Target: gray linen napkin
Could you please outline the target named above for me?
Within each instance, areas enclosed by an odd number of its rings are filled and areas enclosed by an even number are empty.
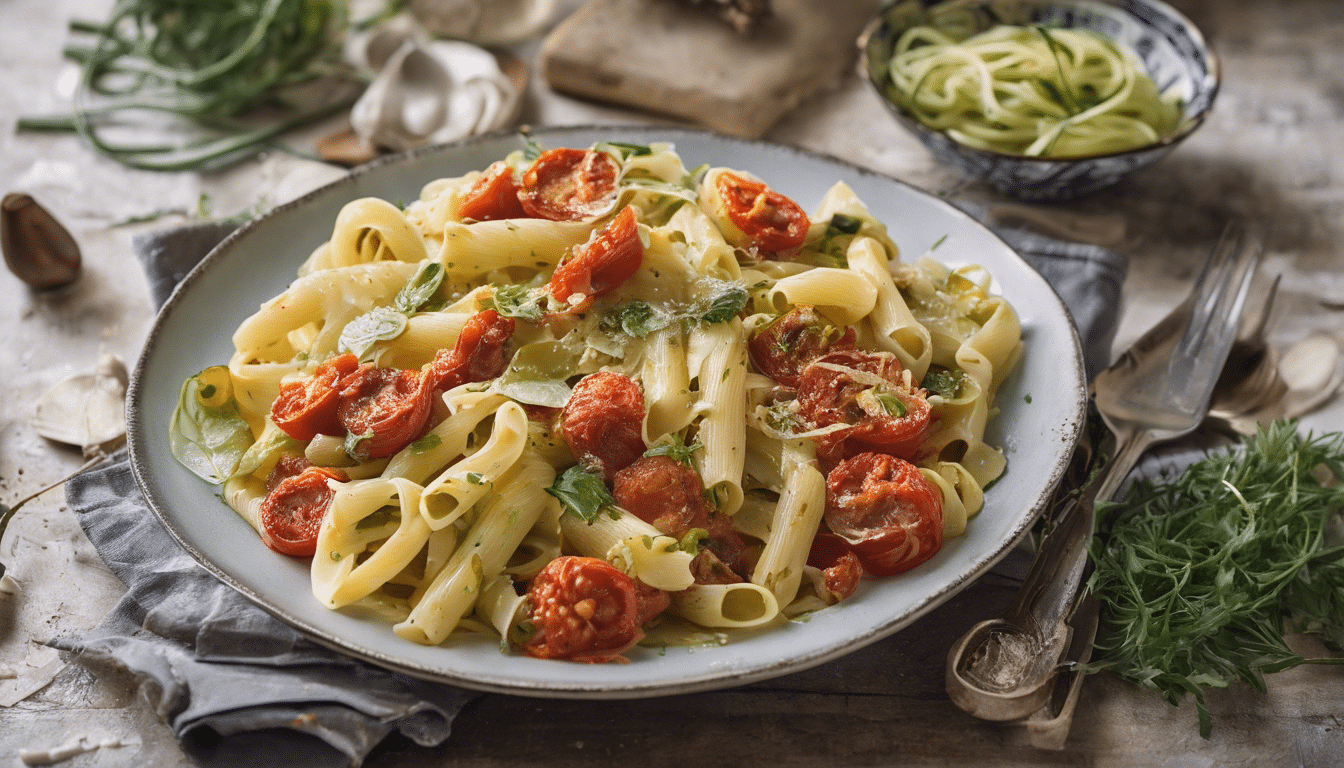
[[[359,765],[370,749],[395,729],[420,745],[436,745],[447,739],[454,715],[476,694],[392,673],[317,646],[210,575],[178,547],[153,514],[135,484],[126,458],[74,478],[66,485],[67,498],[94,547],[129,590],[100,626],[83,636],[62,638],[54,644],[82,659],[111,661],[135,673],[145,684],[145,693],[188,751],[205,765],[234,766],[287,763],[293,766]],[[1120,289],[1128,264],[1122,255],[1100,248],[1011,231],[1000,233],[1057,289],[1078,324],[1090,373],[1106,366],[1117,323]],[[135,246],[148,274],[156,304],[162,304],[178,281],[219,241],[233,230],[232,224],[203,224],[137,238]],[[1008,573],[1023,568],[1010,557],[999,569]]]

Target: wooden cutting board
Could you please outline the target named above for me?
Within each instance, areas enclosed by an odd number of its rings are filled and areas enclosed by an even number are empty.
[[[540,72],[552,88],[569,94],[639,108],[687,119],[718,131],[754,139],[763,135],[783,114],[819,90],[836,83],[853,64],[857,51],[855,42],[864,25],[876,12],[878,0],[773,0],[771,16],[762,20],[751,33],[743,37],[715,15],[711,3],[694,6],[682,0],[591,0],[562,23],[545,39],[540,56]]]

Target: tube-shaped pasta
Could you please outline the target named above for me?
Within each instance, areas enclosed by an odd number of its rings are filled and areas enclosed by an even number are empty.
[[[702,626],[717,628],[748,628],[761,626],[774,620],[779,614],[779,605],[773,593],[768,589],[754,583],[738,583],[734,584],[696,584],[687,589],[672,594],[672,610],[682,617]]]
[[[347,323],[377,306],[386,306],[417,270],[417,265],[401,262],[378,262],[328,270],[299,278],[285,292],[265,303],[234,332],[233,341],[236,349],[229,366],[234,382],[235,395],[241,408],[252,413],[266,413],[277,396],[282,378],[323,360],[336,352],[341,333]],[[313,326],[317,332],[304,335],[309,341],[304,348],[296,347],[289,334]],[[296,360],[300,352],[307,356]]]
[[[816,464],[814,451],[808,441],[790,441],[784,446],[785,486],[771,522],[769,537],[752,574],[752,582],[770,590],[780,607],[789,604],[797,594],[811,545],[821,521],[826,502],[826,481]]]
[[[680,328],[675,324],[656,332],[647,339],[642,374],[643,391],[646,405],[646,418],[644,424],[644,440],[650,444],[662,435],[680,431],[690,424],[695,415],[693,408],[694,399],[690,393],[686,354],[687,342]]]
[[[847,259],[851,270],[863,276],[875,289],[875,301],[866,321],[871,325],[876,342],[883,348],[895,354],[903,367],[911,371],[916,380],[922,380],[932,360],[932,344],[929,330],[916,320],[894,283],[880,244],[872,238],[861,237],[855,239],[847,250]]]
[[[508,401],[501,395],[479,394],[469,400],[459,400],[459,407],[449,416],[427,433],[425,437],[430,439],[416,442],[429,447],[420,448],[415,443],[403,449],[392,457],[382,475],[386,478],[404,477],[421,484],[451,460],[463,454],[476,428]]]
[[[689,568],[694,555],[681,549],[677,540],[668,536],[644,536],[626,538],[606,553],[605,558],[620,570],[652,587],[672,592],[686,589],[695,582]]]
[[[772,303],[777,311],[782,312],[795,305],[811,305],[837,325],[848,326],[858,322],[872,311],[877,298],[877,289],[873,281],[856,270],[820,267],[786,277],[776,282],[770,293]]]
[[[396,625],[393,630],[403,638],[424,644],[437,645],[445,640],[462,617],[471,611],[483,586],[502,572],[510,557],[545,508],[559,503],[543,490],[554,482],[554,470],[533,452],[525,451],[517,464],[517,469],[499,484],[495,495],[488,501],[452,556],[432,582],[406,620]]]
[[[449,222],[443,228],[443,244],[435,259],[444,266],[446,274],[458,278],[471,278],[509,267],[522,267],[540,271],[555,267],[566,253],[589,238],[594,228],[593,222],[566,222],[541,219],[506,219],[468,224]]]
[[[450,466],[425,486],[419,501],[419,511],[430,528],[436,530],[446,527],[492,492],[523,453],[528,443],[527,415],[517,403],[506,401],[496,412],[489,440],[477,451]]]
[[[744,426],[746,421],[746,345],[740,319],[734,318],[728,322],[701,326],[691,331],[692,359],[699,359],[698,374],[701,403],[705,411],[699,422],[698,439],[705,448],[695,456],[705,490],[715,496],[718,511],[731,516],[740,505],[743,495],[741,482],[746,455],[746,442]]]
[[[318,533],[317,551],[312,560],[312,588],[315,597],[330,608],[338,608],[367,596],[392,579],[415,558],[427,541],[431,531],[417,512],[421,487],[403,478],[354,481],[342,485],[335,494]],[[382,543],[365,561],[357,563],[358,556],[375,540]]]
[[[332,236],[326,248],[318,249],[299,271],[301,276],[328,269],[378,261],[422,262],[428,256],[423,237],[398,208],[382,199],[369,197],[357,199],[346,204],[338,215]]]

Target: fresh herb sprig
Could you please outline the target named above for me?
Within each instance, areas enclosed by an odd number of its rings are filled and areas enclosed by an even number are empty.
[[[1202,736],[1210,735],[1212,723],[1203,692],[1241,680],[1264,692],[1263,675],[1303,664],[1344,664],[1344,658],[1305,658],[1291,649],[1283,639],[1286,616],[1297,630],[1318,634],[1336,650],[1344,640],[1344,547],[1327,544],[1325,526],[1344,506],[1344,436],[1300,437],[1295,422],[1283,421],[1264,427],[1240,449],[1210,454],[1170,482],[1140,484],[1121,504],[1110,506],[1091,554],[1097,567],[1088,585],[1104,606],[1091,670],[1106,670],[1161,693],[1174,706],[1186,693],[1194,697]]]
[[[353,103],[358,75],[340,61],[340,44],[347,26],[346,4],[329,0],[240,0],[236,2],[185,6],[173,0],[117,0],[107,23],[72,22],[73,33],[92,35],[92,43],[68,46],[65,55],[81,65],[82,75],[72,115],[20,119],[19,130],[74,130],[82,134],[97,150],[131,167],[155,170],[182,170],[219,166],[255,154],[281,133],[341,113]],[[179,121],[171,127],[139,126],[136,132],[111,130],[147,113],[168,114]],[[159,140],[143,142],[126,137],[156,130]]]

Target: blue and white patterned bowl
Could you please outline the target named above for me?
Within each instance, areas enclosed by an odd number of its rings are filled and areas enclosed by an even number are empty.
[[[1072,199],[1108,187],[1135,171],[1155,163],[1202,124],[1219,89],[1219,64],[1195,25],[1177,11],[1157,0],[902,0],[884,9],[859,38],[860,72],[874,88],[883,103],[904,127],[916,134],[938,160],[1011,196],[1036,201]],[[1177,131],[1154,144],[1135,149],[1083,157],[1043,158],[1009,154],[967,146],[925,125],[901,109],[887,94],[891,84],[887,70],[894,44],[904,30],[950,12],[972,14],[983,29],[996,23],[1092,29],[1133,49],[1162,91],[1173,86],[1184,101],[1184,121]]]

